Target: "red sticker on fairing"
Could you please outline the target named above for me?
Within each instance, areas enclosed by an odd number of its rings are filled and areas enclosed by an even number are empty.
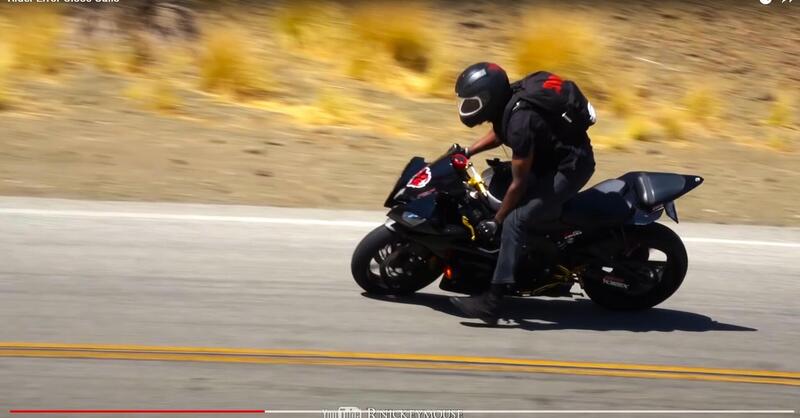
[[[407,184],[407,187],[416,188],[421,188],[426,186],[430,182],[431,178],[431,171],[429,167],[425,167],[416,174],[412,178]]]

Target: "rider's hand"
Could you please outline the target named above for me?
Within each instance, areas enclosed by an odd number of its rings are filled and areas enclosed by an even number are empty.
[[[448,150],[447,155],[462,154],[465,156],[469,157],[468,152],[468,148],[465,148],[460,145],[454,142]]]
[[[477,226],[477,235],[483,240],[493,245],[496,242],[500,227],[499,223],[494,219],[481,221]]]

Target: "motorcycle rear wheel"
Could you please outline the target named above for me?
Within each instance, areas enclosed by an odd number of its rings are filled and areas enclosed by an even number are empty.
[[[351,272],[356,283],[368,294],[381,295],[406,295],[411,294],[427,286],[437,279],[442,274],[437,258],[420,246],[405,241],[383,225],[372,231],[363,238],[354,251],[351,262]]]
[[[626,227],[625,232],[628,248],[622,251],[615,261],[628,269],[625,273],[616,268],[597,266],[596,271],[597,277],[585,278],[583,282],[583,289],[592,301],[605,308],[613,310],[642,310],[651,308],[661,303],[674,294],[683,282],[688,266],[688,258],[685,247],[679,236],[666,226],[656,223],[647,225]],[[628,290],[610,285],[608,277],[622,277],[628,285]],[[630,272],[637,266],[645,270],[637,279]],[[654,260],[654,254],[658,254],[666,260]],[[651,280],[649,284],[636,283],[637,280]],[[646,277],[648,272],[650,277]]]

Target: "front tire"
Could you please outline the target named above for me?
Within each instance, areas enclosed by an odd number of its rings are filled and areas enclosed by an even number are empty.
[[[625,233],[627,248],[621,250],[614,260],[615,266],[596,266],[594,272],[595,277],[586,277],[583,283],[584,290],[589,298],[599,305],[611,310],[639,310],[648,309],[661,303],[674,294],[683,282],[688,266],[688,258],[685,247],[679,236],[663,224],[654,223],[649,225],[625,227]],[[656,253],[663,254],[664,261],[653,259]],[[622,288],[620,283],[626,284],[628,288]],[[637,277],[632,271],[640,272]]]
[[[363,238],[354,251],[351,262],[351,272],[356,283],[369,294],[380,295],[405,295],[413,293],[427,286],[441,275],[438,259],[427,250],[419,246],[401,239],[397,234],[384,226],[380,226],[372,231]]]

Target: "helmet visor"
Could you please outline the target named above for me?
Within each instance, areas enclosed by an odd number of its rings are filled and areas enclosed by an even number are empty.
[[[460,116],[471,116],[481,111],[483,107],[482,100],[477,96],[466,98],[460,98],[459,105],[459,112]]]

